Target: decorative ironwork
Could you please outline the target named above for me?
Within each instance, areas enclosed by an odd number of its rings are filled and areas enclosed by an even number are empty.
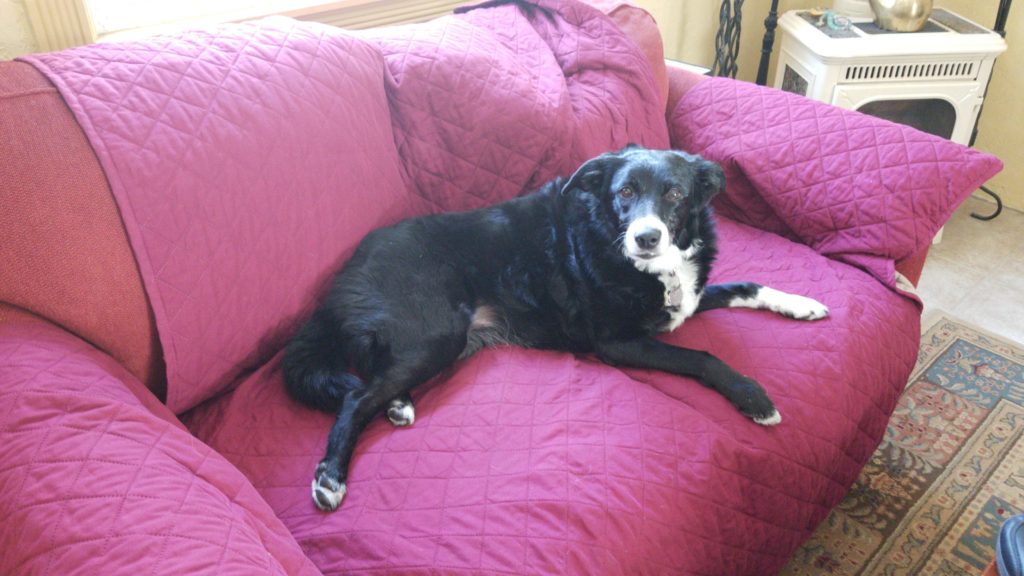
[[[737,57],[739,52],[742,14],[742,7],[744,0],[722,0],[720,11],[720,22],[715,41],[716,54],[711,70],[712,76],[724,76],[735,78],[737,71]]]
[[[1012,0],[1000,0],[995,25],[993,30],[1005,39],[1006,34],[1005,27]],[[991,196],[996,203],[996,209],[992,214],[986,215],[981,215],[977,213],[971,213],[971,216],[976,219],[986,221],[994,219],[1001,214],[1003,207],[1002,201],[1000,196],[986,186],[979,186],[981,191]],[[977,138],[981,115],[984,110],[984,105],[982,105],[975,123],[969,145],[973,146]],[[985,91],[986,97],[991,81],[991,77],[990,75]]]

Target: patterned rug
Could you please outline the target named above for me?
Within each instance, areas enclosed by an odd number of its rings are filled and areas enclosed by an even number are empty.
[[[899,402],[882,443],[845,498],[783,570],[784,575],[980,575],[993,558],[994,538],[1004,519],[1024,511],[1024,367],[1024,349],[985,334],[962,323],[943,318],[923,335],[917,364],[908,387]]]

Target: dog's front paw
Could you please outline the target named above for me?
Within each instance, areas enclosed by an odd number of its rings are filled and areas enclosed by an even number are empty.
[[[332,512],[339,507],[347,492],[346,484],[339,481],[335,470],[336,466],[332,466],[328,461],[322,461],[317,467],[312,485],[312,497],[315,504],[321,511]]]
[[[790,318],[809,321],[823,319],[829,315],[829,309],[823,304],[811,298],[795,294],[791,294],[768,288],[762,288],[758,295],[764,306],[772,311]]]
[[[829,315],[829,309],[823,304],[811,298],[797,295],[790,295],[791,300],[789,308],[783,313],[790,317],[799,320],[811,321],[818,320],[825,318]]]

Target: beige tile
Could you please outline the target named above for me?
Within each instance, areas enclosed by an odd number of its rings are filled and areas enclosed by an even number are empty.
[[[946,226],[943,241],[930,249],[919,287],[919,293],[925,304],[923,323],[934,322],[943,311],[949,311],[951,315],[1012,340],[1024,343],[1024,213],[1006,209],[993,221],[980,221],[970,217],[971,212],[990,214],[994,206],[986,202],[971,198],[957,211]]]
[[[966,266],[959,260],[953,260],[940,255],[930,253],[925,265],[918,287],[918,292],[925,304],[926,309],[930,307],[936,307],[951,311],[975,293],[975,287],[989,276],[990,272],[982,268]]]
[[[930,249],[929,254],[956,261],[965,267],[987,270],[995,269],[1004,258],[1011,256],[1015,250],[1019,256],[1024,240],[1024,214],[1006,208],[1001,215],[992,221],[981,221],[970,217],[971,211],[989,215],[994,205],[971,198],[958,210],[946,225],[942,241]]]

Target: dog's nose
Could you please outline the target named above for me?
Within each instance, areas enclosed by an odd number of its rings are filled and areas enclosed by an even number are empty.
[[[651,249],[655,247],[659,244],[661,236],[660,230],[653,228],[648,228],[635,234],[634,238],[638,246],[642,249]]]

